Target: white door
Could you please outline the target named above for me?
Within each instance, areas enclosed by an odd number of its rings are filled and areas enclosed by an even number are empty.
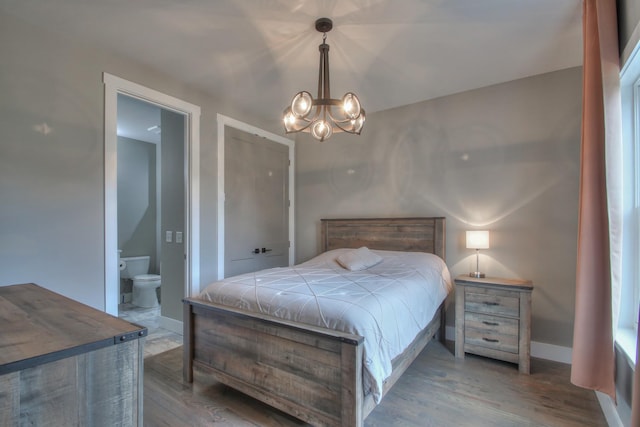
[[[289,161],[288,146],[227,126],[225,132],[225,277],[277,266],[287,266],[289,261],[289,198]]]

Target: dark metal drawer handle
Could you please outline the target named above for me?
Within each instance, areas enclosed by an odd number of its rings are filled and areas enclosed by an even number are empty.
[[[486,325],[493,326],[499,326],[499,323],[493,322],[483,321],[482,323]]]
[[[487,301],[483,302],[484,305],[491,306],[496,306],[500,305],[499,303],[495,302],[488,302]]]
[[[498,339],[494,339],[483,337],[482,339],[487,342],[489,342],[496,343],[500,341]]]

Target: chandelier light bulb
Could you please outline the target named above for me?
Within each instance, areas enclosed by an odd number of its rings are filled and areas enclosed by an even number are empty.
[[[295,118],[292,113],[289,112],[288,114],[284,116],[284,119],[285,125],[293,125],[295,122]]]
[[[295,116],[293,114],[291,110],[291,107],[287,107],[284,112],[283,119],[285,129],[287,132],[291,132],[296,131],[296,124],[297,120]]]
[[[302,118],[307,116],[311,110],[313,98],[309,92],[303,91],[297,94],[293,99],[292,103],[291,108],[293,115],[297,118]]]
[[[313,137],[321,142],[331,137],[332,133],[332,127],[328,125],[328,123],[324,120],[320,119],[315,122],[312,127],[311,132]]]
[[[343,110],[345,114],[348,118],[352,120],[357,118],[361,114],[361,109],[359,101],[356,95],[350,92],[345,94],[342,101],[343,106]]]
[[[343,109],[348,116],[352,115],[352,113],[353,105],[351,101],[346,101],[343,107]]]

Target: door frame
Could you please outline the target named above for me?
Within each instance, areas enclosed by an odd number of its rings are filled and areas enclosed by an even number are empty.
[[[104,72],[103,77],[105,101],[104,114],[104,235],[105,245],[104,249],[105,311],[117,317],[119,297],[117,238],[118,233],[117,216],[117,97],[119,93],[151,103],[186,116],[184,147],[185,157],[185,233],[184,237],[185,257],[185,298],[199,293],[200,277],[200,166],[199,158],[200,150],[200,107],[149,88]]]
[[[224,190],[225,180],[225,136],[224,127],[228,126],[266,139],[287,146],[289,163],[288,174],[289,186],[289,201],[288,214],[289,220],[288,235],[288,239],[290,243],[288,254],[288,265],[294,265],[295,249],[295,218],[294,214],[295,210],[295,184],[294,180],[295,162],[295,141],[283,137],[221,114],[217,114],[218,167],[218,187],[217,191],[218,209],[218,228],[217,251],[218,255],[217,264],[217,270],[218,280],[224,279],[225,243],[225,194]]]

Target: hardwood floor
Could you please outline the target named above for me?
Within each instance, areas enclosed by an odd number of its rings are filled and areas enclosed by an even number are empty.
[[[433,427],[466,426],[564,426],[607,426],[594,393],[574,386],[569,381],[569,366],[540,359],[531,359],[531,376],[519,374],[515,365],[470,355],[463,360],[454,358],[452,345],[448,348],[437,342],[431,342],[365,422],[366,427],[408,426]],[[197,372],[193,384],[183,383],[182,378],[182,347],[145,358],[144,397],[144,425],[149,426],[302,426],[306,424],[212,380]]]

